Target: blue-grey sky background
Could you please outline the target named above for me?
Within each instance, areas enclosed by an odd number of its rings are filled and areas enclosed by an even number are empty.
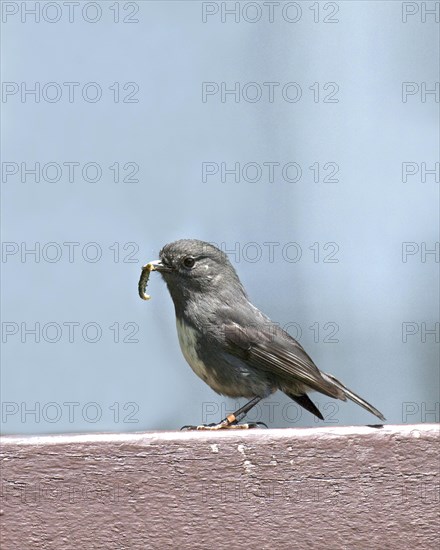
[[[143,303],[136,293],[141,264],[156,258],[163,244],[181,238],[197,238],[219,244],[227,251],[254,303],[299,339],[321,370],[332,373],[382,411],[390,423],[439,421],[439,237],[438,233],[439,91],[439,29],[437,16],[423,12],[423,3],[356,1],[279,3],[241,2],[238,15],[221,13],[236,6],[234,2],[142,1],[82,3],[71,14],[63,2],[36,2],[38,16],[23,12],[22,2],[2,2],[2,295],[2,354],[1,385],[3,434],[178,429],[183,425],[218,421],[235,407],[236,401],[219,396],[194,375],[179,351],[172,302],[160,277],[153,273],[148,287],[153,300]],[[275,427],[324,425],[279,392],[249,416]],[[375,418],[356,406],[313,394],[329,425],[376,423]],[[39,162],[40,182],[28,172]],[[239,174],[222,174],[222,166],[232,170],[238,162]],[[222,86],[238,92],[221,95]],[[103,97],[93,101],[97,89]]]

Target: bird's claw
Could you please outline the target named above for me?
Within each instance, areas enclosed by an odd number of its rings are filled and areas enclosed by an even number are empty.
[[[248,425],[250,429],[258,428],[262,429],[260,428],[268,429],[268,427],[265,423],[261,422],[256,422],[254,423],[249,423]]]
[[[217,424],[204,424],[196,426],[187,425],[182,427],[180,431],[214,431],[228,429],[243,429],[268,428],[267,425],[261,422],[251,423],[242,423],[244,424],[235,423],[221,422]]]

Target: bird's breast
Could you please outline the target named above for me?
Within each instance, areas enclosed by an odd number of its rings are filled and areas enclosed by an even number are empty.
[[[179,342],[181,350],[186,360],[194,372],[203,380],[208,383],[208,372],[205,364],[199,357],[197,353],[197,334],[196,330],[182,320],[177,318],[176,319],[176,323]]]

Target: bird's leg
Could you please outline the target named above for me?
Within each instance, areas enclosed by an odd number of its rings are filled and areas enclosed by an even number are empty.
[[[251,409],[261,401],[262,397],[255,397],[235,412],[233,414],[229,415],[224,419],[220,423],[220,425],[226,423],[230,425],[237,423],[244,418]]]
[[[208,430],[231,429],[248,429],[258,427],[261,425],[267,427],[262,423],[238,424],[239,421],[243,419],[252,408],[261,401],[262,397],[255,397],[235,412],[229,415],[218,424],[191,426],[184,426],[181,430],[189,431],[190,430]]]

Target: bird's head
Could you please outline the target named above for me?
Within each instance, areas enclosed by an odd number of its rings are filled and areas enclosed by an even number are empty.
[[[227,255],[215,246],[207,242],[191,239],[183,239],[165,245],[159,253],[159,260],[151,263],[153,271],[158,271],[165,281],[175,304],[189,298],[192,299],[201,294],[213,296],[231,292],[241,296],[245,296],[245,292],[234,268],[227,257]]]

